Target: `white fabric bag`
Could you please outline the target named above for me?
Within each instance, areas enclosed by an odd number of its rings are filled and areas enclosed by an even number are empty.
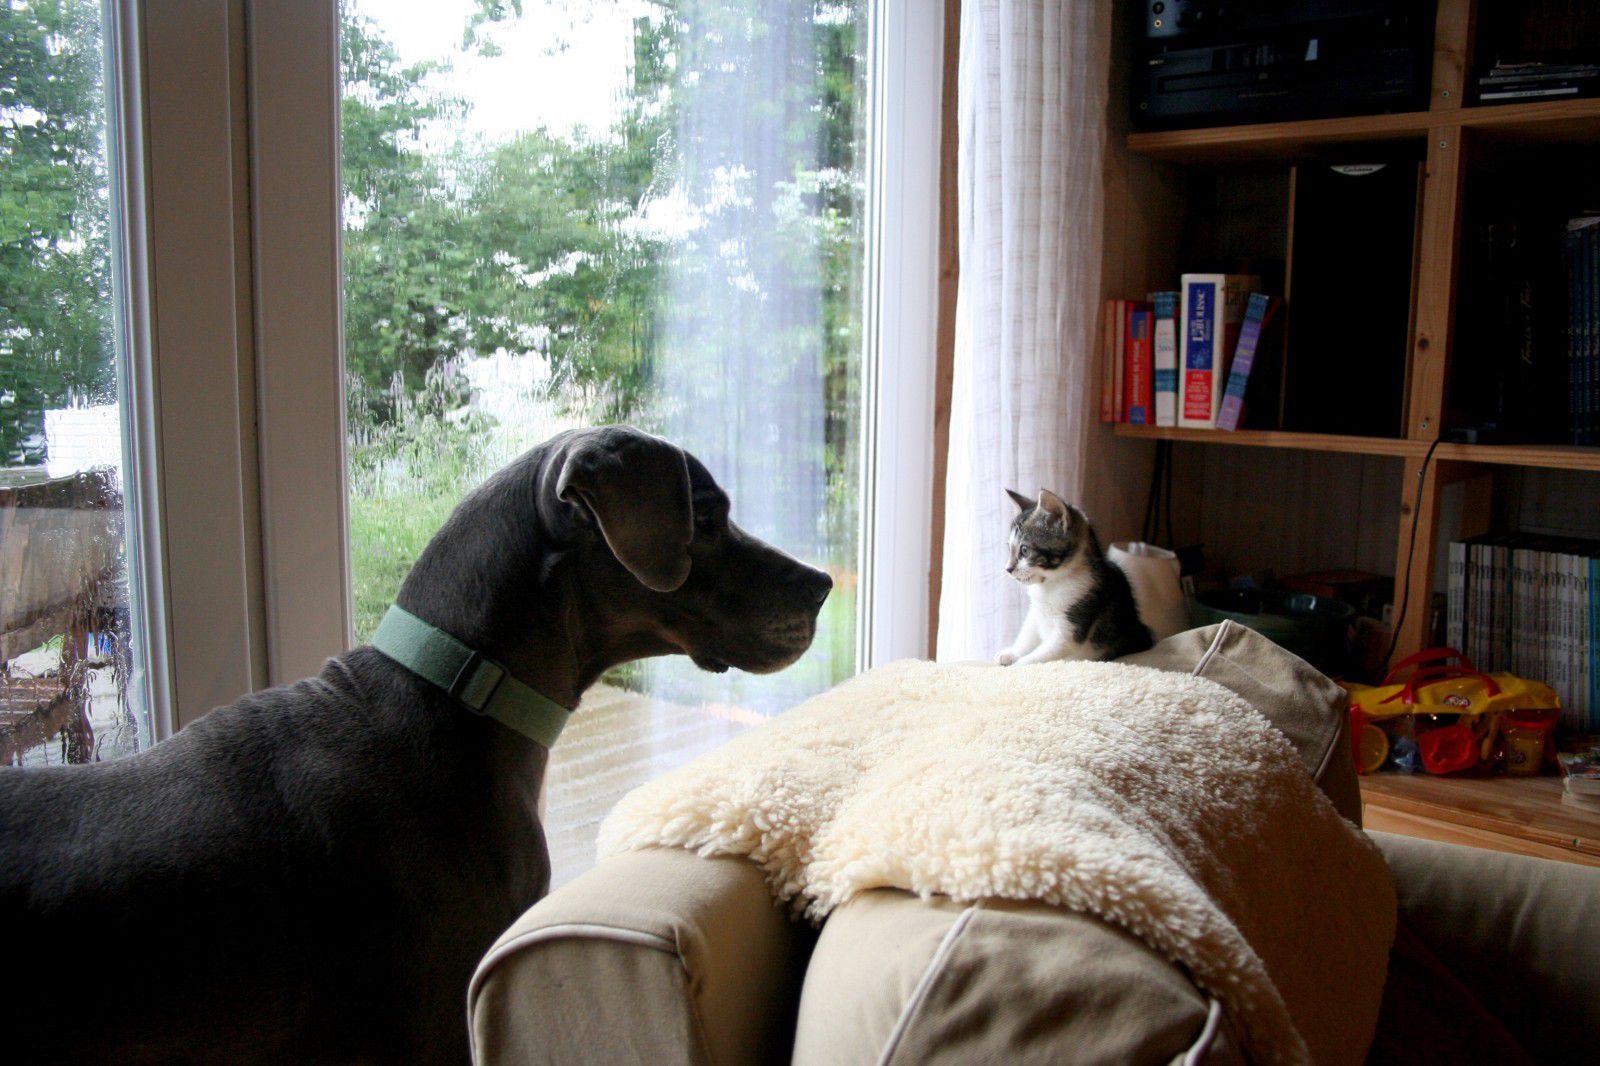
[[[1180,563],[1175,553],[1142,541],[1138,542],[1116,542],[1110,546],[1108,557],[1122,569],[1130,581],[1138,606],[1141,619],[1150,630],[1156,643],[1191,627],[1187,604],[1180,584]]]

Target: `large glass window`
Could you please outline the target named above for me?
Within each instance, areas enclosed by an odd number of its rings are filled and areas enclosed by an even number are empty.
[[[0,4],[0,763],[29,765],[88,762],[140,750],[151,743],[151,720],[135,684],[136,649],[124,521],[123,424],[112,265],[113,225],[102,9],[97,0],[3,0]]]
[[[832,573],[836,582],[812,650],[791,669],[769,677],[703,674],[681,657],[626,665],[590,694],[553,756],[548,830],[558,880],[588,866],[597,821],[625,789],[854,672],[860,477],[867,0],[457,0],[426,5],[346,0],[342,18],[345,319],[352,569],[357,639],[368,638],[416,555],[464,493],[515,455],[568,426],[624,421],[664,434],[695,453],[729,491],[738,523]]]

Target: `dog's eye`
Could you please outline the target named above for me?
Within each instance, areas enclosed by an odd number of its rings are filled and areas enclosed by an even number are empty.
[[[715,512],[704,511],[695,513],[695,525],[697,532],[711,534],[716,532],[719,524],[718,517]]]

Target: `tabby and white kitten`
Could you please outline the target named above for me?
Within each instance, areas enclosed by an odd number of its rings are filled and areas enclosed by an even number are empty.
[[[1153,635],[1140,618],[1132,588],[1122,569],[1106,557],[1085,513],[1047,490],[1041,490],[1037,502],[1008,489],[1008,494],[1021,510],[1011,525],[1008,572],[1028,590],[1029,610],[1017,639],[996,658],[1001,666],[1067,659],[1105,661],[1151,648]]]

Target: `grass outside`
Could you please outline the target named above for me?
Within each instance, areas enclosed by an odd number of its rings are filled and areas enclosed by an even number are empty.
[[[354,494],[350,502],[350,522],[354,619],[357,643],[368,642],[419,553],[448,517],[457,499],[442,492],[435,494],[406,493],[393,496]]]

